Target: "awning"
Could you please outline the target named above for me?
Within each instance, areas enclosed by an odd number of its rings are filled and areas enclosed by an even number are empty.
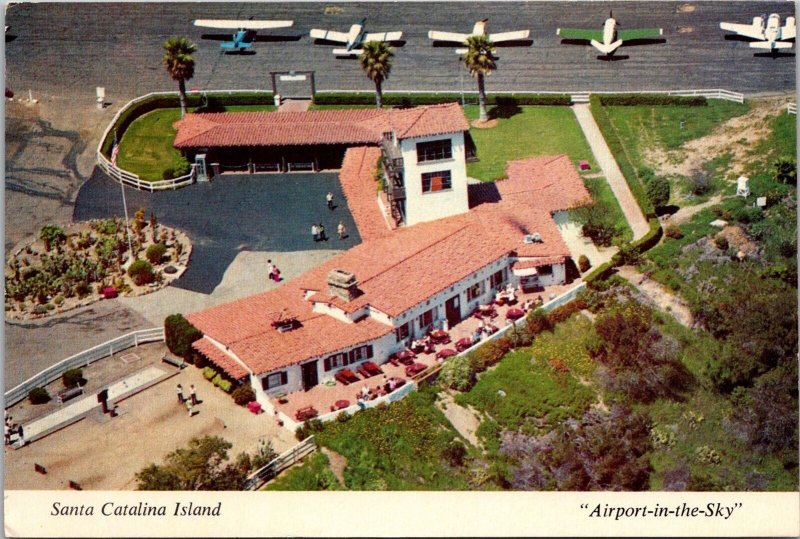
[[[518,268],[514,267],[512,270],[513,274],[518,277],[524,277],[538,275],[538,270],[536,267],[526,268]]]

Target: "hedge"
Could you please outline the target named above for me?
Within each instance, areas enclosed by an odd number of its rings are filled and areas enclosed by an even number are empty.
[[[707,106],[707,99],[702,96],[676,96],[660,94],[605,94],[599,96],[600,104],[604,106]]]
[[[164,108],[176,108],[180,106],[179,94],[155,94],[131,106],[120,115],[116,123],[109,132],[101,147],[101,153],[110,158],[110,154],[115,130],[119,141],[130,124],[139,117],[154,110]],[[274,103],[272,92],[217,92],[207,95],[207,105],[203,110],[209,112],[220,112],[225,110],[225,106],[246,105],[269,105]],[[186,105],[190,108],[202,106],[203,94],[194,92],[186,95]]]
[[[635,242],[631,244],[635,251],[642,254],[657,245],[663,235],[663,231],[657,218],[651,217],[649,220],[649,230],[647,234]],[[589,283],[600,280],[605,280],[611,275],[613,268],[623,264],[620,256],[618,252],[607,262],[599,266],[589,274],[583,277],[583,282]]]
[[[530,105],[571,106],[571,97],[566,94],[508,94],[496,95],[488,94],[487,99],[487,105],[511,106]],[[383,105],[404,107],[456,102],[461,102],[462,94],[458,93],[387,93],[383,95]],[[317,105],[373,105],[375,101],[375,92],[326,92],[316,94],[313,101]],[[478,98],[473,94],[467,94],[471,101]]]
[[[191,344],[203,336],[202,332],[194,326],[180,314],[175,314],[167,317],[164,324],[165,338],[166,345],[171,352],[185,359],[191,354],[192,349]]]

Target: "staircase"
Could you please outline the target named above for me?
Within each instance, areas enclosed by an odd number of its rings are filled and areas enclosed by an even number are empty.
[[[573,103],[589,103],[590,99],[589,98],[590,95],[589,92],[578,92],[580,93],[575,93],[571,95],[571,99]]]

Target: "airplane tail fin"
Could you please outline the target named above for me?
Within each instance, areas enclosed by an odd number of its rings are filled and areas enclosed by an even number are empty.
[[[788,42],[777,41],[773,42],[764,41],[762,42],[754,42],[750,43],[750,47],[754,48],[763,49],[770,49],[768,50],[777,49],[785,49],[792,48],[793,44],[794,43]]]
[[[612,53],[621,46],[623,40],[618,40],[608,45],[606,45],[595,40],[591,40],[590,44],[604,54],[608,55]]]
[[[363,51],[360,49],[335,49],[332,51],[335,56],[359,56]]]

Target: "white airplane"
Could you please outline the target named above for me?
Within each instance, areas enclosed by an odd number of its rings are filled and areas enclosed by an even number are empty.
[[[741,36],[755,40],[749,44],[751,48],[768,49],[773,50],[791,48],[794,44],[783,40],[794,40],[796,35],[796,30],[795,17],[787,17],[785,26],[781,27],[779,14],[773,13],[768,18],[765,25],[764,16],[758,17],[754,17],[752,24],[737,24],[724,22],[720,23],[720,29],[731,31]]]
[[[468,38],[472,36],[487,35],[485,27],[488,19],[483,19],[475,23],[471,34],[467,34],[432,30],[428,32],[428,38],[435,41],[452,42],[462,44],[466,44]],[[530,30],[515,31],[493,34],[488,34],[488,38],[491,42],[495,43],[524,40],[529,38]],[[457,49],[456,54],[464,54],[467,49]]]
[[[620,47],[624,41],[640,40],[653,38],[663,35],[663,29],[659,28],[632,29],[626,30],[617,30],[619,25],[613,17],[613,12],[605,22],[602,31],[598,30],[584,29],[558,28],[557,35],[567,39],[574,39],[588,42],[602,53],[606,55],[612,55],[616,49]]]
[[[236,51],[240,52],[251,48],[255,40],[258,29],[259,30],[291,27],[294,21],[288,20],[220,20],[200,19],[194,21],[194,26],[218,29],[234,30],[231,41],[225,41],[220,44],[220,48],[227,50]]]
[[[378,41],[387,42],[398,41],[402,39],[402,32],[367,33],[364,25],[366,19],[362,19],[360,22],[352,25],[347,33],[318,29],[312,29],[310,32],[310,38],[343,43],[346,45],[346,49],[334,49],[333,54],[337,56],[356,56],[362,53],[361,47],[365,42],[372,41]]]

